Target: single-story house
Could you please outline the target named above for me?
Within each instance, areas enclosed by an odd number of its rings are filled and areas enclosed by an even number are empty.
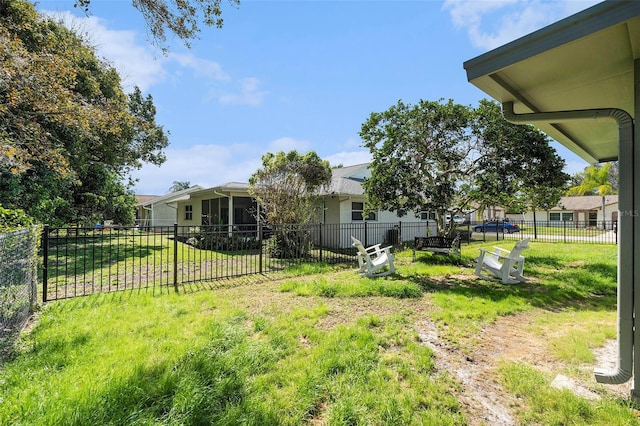
[[[323,245],[337,247],[351,247],[350,236],[336,231],[338,225],[367,223],[367,240],[378,242],[391,240],[387,232],[394,232],[394,226],[401,222],[405,224],[423,224],[424,226],[408,226],[402,236],[404,241],[412,240],[414,236],[425,236],[429,233],[435,234],[435,222],[431,220],[426,212],[419,215],[409,214],[401,217],[389,211],[375,211],[364,217],[366,198],[362,182],[370,173],[367,163],[353,166],[334,168],[331,183],[322,194],[322,201],[318,208],[318,222],[327,225],[337,225],[324,227],[323,235],[317,237],[323,239]],[[253,198],[248,195],[248,183],[231,182],[220,186],[199,189],[172,200],[177,207],[175,219],[179,226],[200,226],[216,224],[233,226],[256,225],[256,217],[259,207]],[[363,232],[354,227],[355,236],[364,240]]]
[[[611,222],[617,221],[618,217],[618,195],[610,195],[602,196],[595,195],[591,196],[573,196],[561,197],[560,201],[554,207],[549,210],[535,212],[535,220],[545,222],[572,222],[578,227],[593,226],[603,227],[603,222],[605,227],[611,226]],[[506,216],[512,220],[534,221],[534,212],[526,212],[522,214],[510,214]]]
[[[141,227],[158,226],[172,226],[176,223],[177,215],[177,201],[189,195],[191,193],[202,189],[200,185],[196,185],[187,189],[159,196],[137,196],[138,202],[136,206],[136,224]]]

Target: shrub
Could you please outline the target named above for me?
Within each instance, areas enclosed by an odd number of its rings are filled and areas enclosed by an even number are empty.
[[[0,232],[8,232],[16,230],[16,229],[30,226],[34,224],[34,220],[30,217],[26,215],[24,211],[20,209],[9,209],[5,208],[0,205]]]
[[[215,226],[211,227],[200,227],[185,241],[189,244],[200,249],[222,251],[233,251],[257,249],[259,245],[258,239],[254,232],[242,231],[234,228],[230,233],[227,226],[220,227]]]
[[[281,259],[296,259],[309,257],[311,249],[311,236],[308,231],[293,229],[278,229],[268,241],[267,239],[266,250],[270,257]]]

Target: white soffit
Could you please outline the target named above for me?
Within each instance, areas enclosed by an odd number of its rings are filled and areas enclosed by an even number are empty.
[[[470,82],[501,103],[513,101],[515,113],[545,112],[590,109],[597,108],[620,108],[634,116],[634,60],[640,59],[640,1],[605,1],[579,13],[468,61],[463,64]],[[585,120],[560,123],[536,123],[538,128],[591,163],[618,159],[618,130],[614,120]]]

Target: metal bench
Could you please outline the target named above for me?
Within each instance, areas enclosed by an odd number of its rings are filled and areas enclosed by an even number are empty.
[[[460,235],[456,234],[453,238],[449,237],[439,236],[419,237],[415,237],[413,249],[413,259],[415,262],[416,252],[419,250],[442,254],[455,254],[460,255]]]

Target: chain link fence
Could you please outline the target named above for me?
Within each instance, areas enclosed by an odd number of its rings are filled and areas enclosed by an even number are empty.
[[[0,337],[6,337],[21,329],[24,324],[31,314],[37,297],[38,275],[37,271],[39,231],[37,227],[33,227],[0,235]]]

